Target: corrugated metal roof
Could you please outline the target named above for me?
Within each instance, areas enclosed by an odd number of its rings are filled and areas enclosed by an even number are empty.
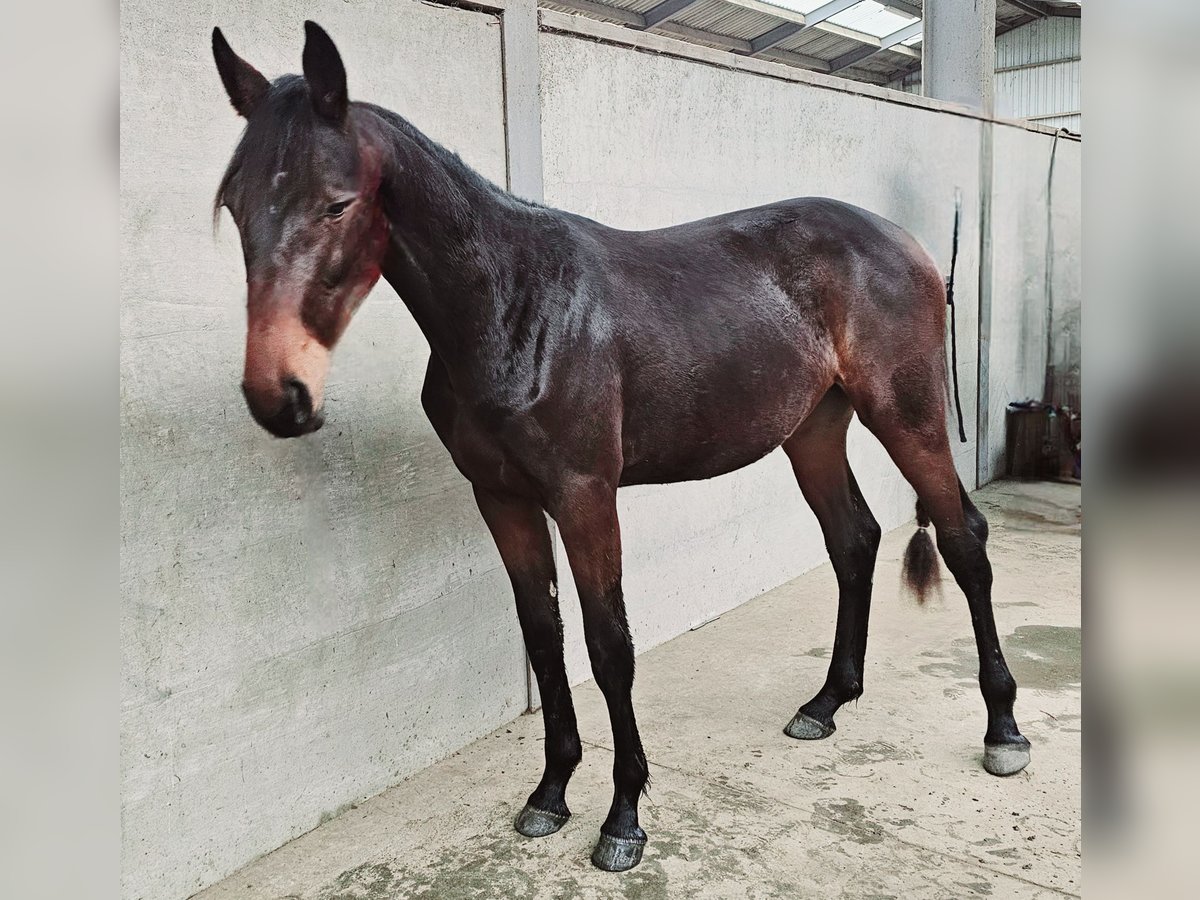
[[[612,6],[612,4],[595,4],[595,9],[590,8],[585,11],[570,3],[555,2],[555,0],[538,0],[538,6],[545,8],[577,15],[585,15],[590,18],[614,24],[625,24],[625,20],[617,13],[626,11]],[[604,6],[612,7],[613,15],[605,15],[602,10]]]
[[[824,5],[829,0],[765,0],[770,4],[782,7],[800,13],[806,14]]]
[[[603,5],[612,6],[640,13],[644,13],[658,4],[661,0],[603,0]]]
[[[807,28],[782,42],[781,46],[800,52],[823,59],[831,59],[835,58],[847,49],[852,49],[860,45],[841,36],[814,28]]]
[[[801,28],[775,42],[761,40],[779,26],[796,27],[807,13],[819,12],[830,0],[699,0],[690,4],[677,5],[673,14],[648,28],[670,36],[711,47],[756,55],[793,65],[825,71],[836,70],[840,76],[882,84],[896,81],[919,67],[921,35],[914,36],[888,50],[878,47],[881,41],[918,21],[910,14],[913,7],[923,8],[922,0],[859,0],[820,22]],[[647,28],[646,14],[662,4],[663,0],[539,0],[540,6],[636,28]],[[1025,9],[1003,0],[997,0],[997,34],[1038,18]],[[1016,40],[997,49],[997,66],[1018,65],[1031,51]],[[1061,41],[1070,42],[1070,23],[1079,21],[1054,17],[1042,22]],[[1078,55],[1078,37],[1074,53]]]
[[[731,37],[748,40],[758,36],[780,24],[780,20],[768,14],[733,5],[723,0],[702,0],[696,5],[688,8],[682,13],[671,18],[672,21],[682,25]]]

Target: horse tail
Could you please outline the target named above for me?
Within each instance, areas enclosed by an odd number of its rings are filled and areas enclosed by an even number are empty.
[[[916,518],[918,529],[911,539],[906,549],[903,562],[902,577],[904,583],[914,594],[919,604],[924,604],[938,580],[939,572],[936,549],[928,530],[931,520],[919,499],[916,503]]]

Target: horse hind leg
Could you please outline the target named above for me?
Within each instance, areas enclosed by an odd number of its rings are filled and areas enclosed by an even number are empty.
[[[946,426],[944,394],[940,367],[929,364],[932,355],[910,355],[884,384],[861,385],[847,390],[864,424],[875,434],[917,494],[919,507],[936,530],[936,547],[968,601],[980,663],[979,682],[988,715],[983,766],[992,775],[1010,775],[1022,770],[1030,760],[1030,744],[1018,729],[1012,712],[1017,688],[1003,655],[996,629],[991,599],[993,575],[985,546],[987,534],[986,520],[966,497],[954,466]]]
[[[842,705],[861,696],[873,575],[881,531],[857,485],[846,458],[846,431],[853,411],[842,389],[833,387],[799,429],[784,444],[800,488],[819,521],[840,589],[833,651],[826,680],[816,695],[801,707],[784,730],[790,737],[812,740],[826,737],[835,731],[834,715]]]
[[[918,604],[924,604],[939,583],[937,553],[927,530],[932,523],[928,514],[918,498],[916,505],[916,520],[918,529],[911,538],[904,555],[902,573],[904,583],[917,599]],[[981,543],[986,544],[989,532],[987,520],[971,501],[963,485],[959,480],[959,494],[967,527]]]

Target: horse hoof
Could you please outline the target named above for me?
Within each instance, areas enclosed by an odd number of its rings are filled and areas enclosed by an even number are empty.
[[[542,810],[527,804],[515,819],[515,829],[522,835],[532,838],[547,836],[560,830],[569,818],[570,814],[561,815]]]
[[[832,734],[836,729],[835,724],[826,725],[803,713],[798,711],[791,721],[785,728],[784,733],[790,737],[801,740],[817,740],[825,738]]]
[[[644,834],[639,838],[614,838],[602,832],[591,857],[592,864],[603,871],[620,872],[629,870],[637,866],[641,861],[646,839]]]
[[[1021,743],[989,744],[985,743],[983,765],[986,771],[995,776],[1006,776],[1014,774],[1024,769],[1030,763],[1030,743],[1023,738]]]

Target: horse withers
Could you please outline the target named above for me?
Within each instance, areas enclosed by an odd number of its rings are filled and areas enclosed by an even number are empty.
[[[706,479],[741,468],[781,446],[822,529],[840,589],[834,645],[826,682],[784,728],[795,739],[827,738],[839,707],[862,694],[872,576],[881,533],[846,461],[846,431],[854,412],[882,443],[918,496],[918,524],[936,527],[937,548],[968,600],[980,659],[979,680],[987,711],[983,766],[997,776],[1022,770],[1030,750],[1012,715],[1016,686],[1002,655],[993,618],[986,521],[966,496],[954,469],[946,425],[945,284],[935,263],[909,234],[873,213],[826,198],[792,199],[659,230],[631,233],[516,198],[493,185],[392,111],[348,98],[345,66],[322,28],[307,21],[302,73],[268,81],[213,30],[213,51],[228,97],[247,125],[217,192],[215,211],[227,207],[239,229],[246,265],[248,320],[243,388],[253,419],[274,435],[293,438],[319,429],[331,353],[359,304],[382,274],[404,301],[432,347],[421,402],[437,434],[468,481],[512,582],[521,629],[541,694],[546,735],[544,774],[515,823],[531,838],[556,832],[570,817],[565,787],[583,752],[564,666],[555,561],[545,515],[556,521],[578,589],[592,669],[609,708],[615,749],[614,797],[591,860],[600,868],[618,872],[638,865],[646,839],[637,810],[648,772],[631,699],[635,660],[624,607],[617,489],[623,485]],[[923,526],[905,554],[907,577],[923,593],[936,577],[936,552]]]

